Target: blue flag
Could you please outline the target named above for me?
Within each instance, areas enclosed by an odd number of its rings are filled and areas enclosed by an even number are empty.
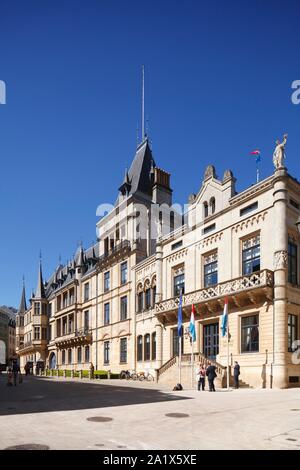
[[[222,337],[225,337],[228,333],[228,298],[225,298],[224,310],[223,312],[222,319],[221,323]]]
[[[180,295],[178,310],[178,336],[181,337],[182,337],[183,333],[182,314],[182,292]]]

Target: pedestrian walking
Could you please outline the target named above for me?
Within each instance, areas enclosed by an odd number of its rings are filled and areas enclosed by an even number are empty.
[[[237,390],[239,387],[239,380],[240,370],[240,366],[237,361],[235,361],[234,370],[234,386]]]
[[[196,370],[196,375],[197,385],[198,391],[204,391],[205,389],[205,383],[206,371],[203,365],[202,366],[200,362]]]
[[[209,390],[210,392],[213,391],[215,392],[214,380],[217,376],[216,371],[216,367],[209,362],[206,371],[206,375],[208,378],[209,386]]]
[[[7,372],[7,386],[13,386],[13,373],[11,368],[9,368]]]

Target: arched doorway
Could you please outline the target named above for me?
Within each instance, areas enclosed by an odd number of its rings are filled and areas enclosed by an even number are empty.
[[[6,345],[4,341],[2,340],[0,340],[0,364],[6,364]]]
[[[49,357],[49,368],[52,369],[56,369],[56,354],[53,352],[52,352]]]

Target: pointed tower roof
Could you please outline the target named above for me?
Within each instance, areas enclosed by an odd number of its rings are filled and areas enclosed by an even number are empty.
[[[128,172],[126,172],[126,178],[130,185],[130,194],[133,194],[138,191],[148,194],[151,189],[151,180],[150,176],[151,172],[156,165],[154,161],[148,139],[146,138],[137,148],[135,156],[133,161]]]
[[[39,267],[38,280],[36,292],[35,297],[37,299],[44,299],[45,297],[45,292],[43,280],[42,271],[42,267],[41,258],[40,260]]]
[[[126,167],[125,172],[124,179],[122,184],[119,189],[119,191],[123,194],[128,194],[130,192],[131,186],[130,180],[129,177],[128,170]]]
[[[80,267],[84,266],[85,263],[84,258],[84,251],[82,246],[81,245],[80,249],[76,263],[77,268],[78,267]]]
[[[24,278],[23,281],[23,285],[21,297],[20,305],[17,313],[20,314],[24,314],[27,309],[26,300],[25,287]]]

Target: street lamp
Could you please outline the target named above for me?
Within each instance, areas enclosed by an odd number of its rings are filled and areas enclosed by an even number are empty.
[[[300,215],[297,220],[295,226],[296,224],[299,234],[300,232]]]

